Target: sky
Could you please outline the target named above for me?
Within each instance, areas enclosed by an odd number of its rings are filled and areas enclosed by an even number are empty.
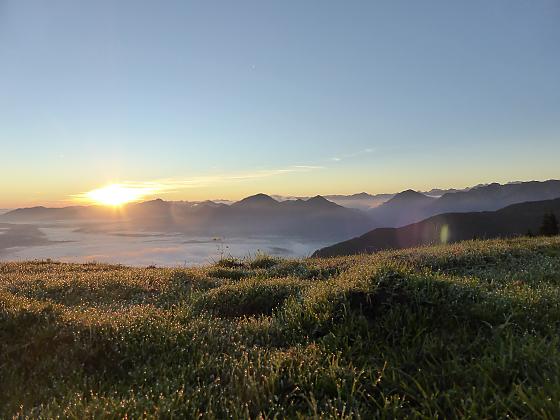
[[[424,190],[434,187],[463,187],[480,183],[560,178],[560,2],[556,0],[436,1],[160,1],[0,0],[0,208],[34,205],[65,205],[84,197],[87,192],[114,183],[141,189],[165,199],[235,199],[259,192],[288,195],[395,192],[410,188]]]

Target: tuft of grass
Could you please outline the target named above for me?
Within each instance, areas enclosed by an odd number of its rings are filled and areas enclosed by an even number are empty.
[[[252,269],[269,269],[275,266],[281,262],[281,259],[262,253],[257,253],[254,258],[250,259],[247,263],[248,267]]]
[[[253,275],[253,272],[244,268],[226,268],[218,266],[208,271],[208,275],[212,278],[232,280],[236,281]]]
[[[259,254],[252,259],[224,259],[211,266],[182,269],[149,267],[144,269],[100,264],[66,264],[49,261],[0,263],[0,418],[161,418],[303,418],[558,418],[560,414],[560,238],[519,238],[506,240],[476,241],[359,256],[327,259],[283,260]]]
[[[245,264],[241,261],[236,258],[235,258],[231,256],[227,257],[222,257],[214,264],[218,267],[230,269],[235,268],[244,268]]]
[[[263,279],[253,278],[230,284],[226,284],[216,288],[201,296],[195,307],[212,313],[219,316],[234,316],[271,315],[273,310],[278,308],[289,296],[297,295],[307,285],[300,280],[288,278],[272,279]]]

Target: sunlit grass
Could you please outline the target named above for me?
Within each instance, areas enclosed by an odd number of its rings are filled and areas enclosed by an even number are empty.
[[[296,260],[282,260],[259,254],[253,259],[224,259],[211,266],[184,269],[145,269],[95,264],[60,264],[52,262],[5,263],[0,266],[0,418],[22,416],[50,418],[161,417],[190,418],[200,416],[215,418],[311,416],[345,418],[400,417],[557,418],[560,411],[560,238],[523,238],[512,240],[477,241],[344,258]]]

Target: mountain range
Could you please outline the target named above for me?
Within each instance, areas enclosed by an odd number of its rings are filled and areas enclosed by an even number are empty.
[[[80,230],[85,232],[125,230],[158,231],[169,231],[208,236],[257,236],[255,235],[302,237],[309,239],[340,240],[358,234],[375,226],[369,216],[364,212],[344,207],[318,196],[304,200],[299,199],[280,202],[265,194],[258,194],[228,205],[210,201],[197,203],[165,201],[160,199],[139,203],[129,204],[118,209],[100,206],[76,206],[60,208],[52,208],[38,207],[17,209],[0,216],[0,222],[37,223],[70,222],[80,224]]]
[[[474,239],[519,236],[530,232],[537,233],[542,222],[544,214],[551,212],[560,216],[560,198],[556,199],[515,204],[496,211],[471,212],[463,213],[447,213],[434,216],[420,222],[397,228],[377,228],[363,235],[316,251],[312,256],[321,257],[328,257],[376,252],[380,250],[405,248]]]
[[[554,199],[560,197],[560,180],[550,180],[542,182],[536,181],[513,183],[503,185],[496,183],[474,187],[470,189],[453,192],[448,192],[438,197],[434,197],[411,190],[407,190],[395,195],[390,200],[375,208],[368,211],[378,227],[398,227],[423,220],[428,217],[439,214],[455,212],[493,211],[516,203]]]
[[[59,223],[72,222],[82,232],[138,231],[171,232],[209,236],[276,236],[324,240],[328,242],[343,241],[377,228],[394,228],[406,226],[440,214],[494,211],[516,203],[554,199],[560,197],[560,180],[519,182],[502,185],[494,183],[461,190],[432,190],[425,193],[408,190],[395,194],[383,194],[373,195],[362,193],[347,196],[337,195],[300,198],[271,196],[264,194],[257,194],[232,203],[211,201],[198,202],[153,200],[140,203],[133,203],[117,208],[98,206],[74,206],[59,208],[33,207],[14,210],[0,216],[0,222],[11,223]],[[345,206],[339,203],[351,203]]]

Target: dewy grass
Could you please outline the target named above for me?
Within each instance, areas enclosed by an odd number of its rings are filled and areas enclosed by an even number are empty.
[[[513,240],[476,241],[337,259],[282,260],[259,254],[254,260],[223,260],[213,266],[188,269],[142,269],[96,264],[63,264],[52,262],[3,263],[0,267],[0,418],[20,417],[65,418],[145,417],[184,418],[294,417],[355,418],[387,417],[556,418],[560,415],[560,238],[522,238]]]

